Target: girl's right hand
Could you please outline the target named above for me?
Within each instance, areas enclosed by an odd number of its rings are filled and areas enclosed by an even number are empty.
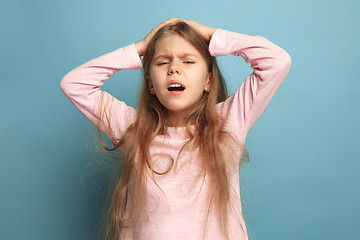
[[[183,20],[179,18],[172,18],[163,22],[151,30],[149,34],[146,35],[143,39],[136,43],[135,43],[139,56],[143,56],[145,51],[147,48],[150,41],[157,31],[162,27],[169,24],[173,24],[177,22],[178,21]]]

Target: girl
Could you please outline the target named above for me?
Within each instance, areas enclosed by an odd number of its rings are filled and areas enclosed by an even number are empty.
[[[98,57],[76,68],[64,76],[59,85],[65,94],[86,117],[108,136],[114,146],[109,148],[103,144],[99,130],[100,140],[107,151],[120,149],[122,165],[118,181],[114,189],[107,215],[106,239],[197,239],[209,239],[213,240],[228,239],[247,239],[246,227],[242,216],[239,183],[239,165],[248,157],[244,145],[247,134],[269,103],[288,73],[291,63],[289,55],[282,49],[260,36],[249,36],[203,25],[194,21],[189,21],[173,18],[162,23],[151,31],[145,38],[138,42]],[[134,69],[143,67],[142,91],[137,109],[128,106],[100,89],[104,81],[121,69]],[[240,56],[255,70],[241,85],[234,95],[227,99],[225,83],[217,66],[215,56],[223,56],[229,54]]]

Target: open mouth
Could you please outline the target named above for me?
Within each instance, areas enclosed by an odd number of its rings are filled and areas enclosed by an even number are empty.
[[[171,92],[174,91],[184,91],[185,89],[186,88],[179,84],[171,84],[167,90]]]

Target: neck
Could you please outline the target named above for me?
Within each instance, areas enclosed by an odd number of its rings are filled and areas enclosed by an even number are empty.
[[[186,125],[186,124],[185,120],[181,118],[181,116],[178,117],[174,116],[170,116],[168,120],[170,128],[171,127],[185,127]]]
[[[170,127],[186,127],[188,123],[189,122],[185,119],[186,113],[187,112],[174,112],[169,110],[168,113],[168,122]]]

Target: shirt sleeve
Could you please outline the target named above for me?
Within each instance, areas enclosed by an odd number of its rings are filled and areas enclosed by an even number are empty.
[[[136,69],[142,67],[142,62],[136,50],[135,43],[105,54],[89,61],[72,70],[63,77],[60,83],[60,87],[64,93],[75,106],[94,124],[113,141],[119,140],[122,134],[135,119],[136,114],[136,110],[115,98],[105,91],[99,88],[104,84],[104,80],[108,79],[117,71],[124,69]],[[105,113],[99,122],[97,115],[99,111]]]
[[[246,79],[237,90],[235,94],[223,102],[218,104],[218,109],[221,115],[229,124],[231,129],[237,135],[238,140],[245,141],[245,138],[249,131],[264,111],[284,80],[291,66],[291,59],[288,53],[284,50],[261,36],[253,36],[217,29],[211,39],[209,46],[209,50],[212,56],[221,56],[229,54],[242,57],[254,70],[252,74],[246,78]]]

